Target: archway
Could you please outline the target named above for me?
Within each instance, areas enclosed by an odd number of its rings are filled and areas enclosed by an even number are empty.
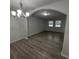
[[[31,14],[29,18],[28,16],[28,36],[31,38],[40,40],[41,38],[43,41],[43,38],[46,43],[50,43],[53,42],[54,43],[55,41],[55,45],[56,43],[55,48],[57,44],[58,45],[60,46],[58,46],[59,48],[57,49],[61,51],[62,49],[64,37],[65,26],[66,22],[66,14],[60,12],[55,10],[49,9],[41,9],[39,10],[38,10]],[[46,42],[47,41],[49,42]]]
[[[65,30],[65,23],[66,23],[66,14],[63,13],[55,10],[52,10],[52,9],[42,9],[35,11],[30,15],[30,17],[28,18],[29,20],[28,21],[31,19],[31,22],[33,20],[32,18],[37,18],[37,19],[41,19],[44,20],[47,23],[46,26],[47,26],[47,29],[48,31],[61,32],[64,33],[64,30]],[[49,26],[51,25],[49,23],[53,22],[53,24],[51,26],[53,26],[53,27],[48,27]],[[28,28],[29,28],[30,23],[29,23]],[[60,27],[58,27],[59,25]],[[28,30],[30,30],[28,29]],[[59,23],[59,24],[58,24]],[[57,25],[56,24],[57,24]],[[29,32],[29,31],[28,31]],[[29,35],[29,34],[28,35]]]

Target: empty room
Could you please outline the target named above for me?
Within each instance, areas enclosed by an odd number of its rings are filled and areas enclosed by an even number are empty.
[[[68,32],[69,26],[68,28],[69,24],[69,0],[10,0],[10,59],[69,59],[69,39],[68,35],[69,36]]]

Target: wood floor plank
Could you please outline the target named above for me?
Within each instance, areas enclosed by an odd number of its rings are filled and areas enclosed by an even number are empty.
[[[61,52],[62,48],[63,40],[64,37],[62,36],[64,36],[63,33],[56,33],[46,32],[42,32],[36,35],[32,35],[34,36],[29,37],[29,39],[23,39],[15,42],[10,45],[11,50],[10,51],[10,59],[68,59],[66,58],[61,56]]]
[[[12,43],[11,48],[12,46],[11,51],[13,51],[12,55],[13,54],[14,55],[14,59],[32,59],[31,56],[32,55],[29,55],[24,52],[22,52],[24,51],[20,49],[19,46],[18,46],[14,44],[13,45]]]

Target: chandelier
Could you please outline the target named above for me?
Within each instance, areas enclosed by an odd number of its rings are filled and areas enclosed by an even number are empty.
[[[30,13],[29,12],[25,12],[24,14],[23,10],[22,6],[23,8],[22,0],[21,0],[19,4],[20,4],[20,8],[16,10],[11,10],[11,15],[15,17],[16,16],[20,18],[21,17],[29,17],[30,15]]]

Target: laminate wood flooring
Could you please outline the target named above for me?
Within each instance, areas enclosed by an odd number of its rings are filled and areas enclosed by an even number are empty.
[[[62,33],[46,32],[43,32],[39,33],[35,35],[29,37],[29,39],[23,39],[10,44],[10,59],[68,59],[64,57],[62,55],[61,57],[61,53],[63,42],[64,34]]]

